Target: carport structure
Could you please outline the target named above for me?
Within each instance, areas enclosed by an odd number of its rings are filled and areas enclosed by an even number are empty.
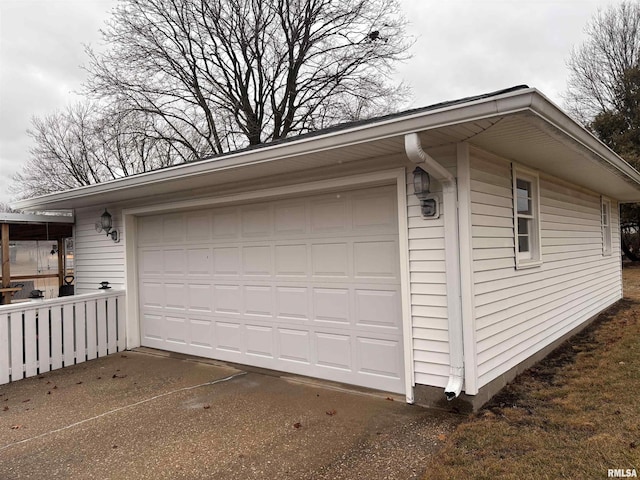
[[[16,282],[39,279],[58,278],[58,286],[63,285],[65,274],[65,256],[64,239],[73,236],[74,217],[70,215],[36,215],[12,213],[0,213],[0,257],[2,261],[0,297],[0,304],[10,304],[13,296],[23,288],[16,285]],[[41,241],[52,242],[52,250],[57,256],[57,268],[55,273],[40,273],[25,275],[11,275],[11,264],[10,243],[15,241]]]

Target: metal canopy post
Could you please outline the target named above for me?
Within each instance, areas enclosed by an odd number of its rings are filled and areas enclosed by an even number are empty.
[[[58,269],[59,287],[64,286],[65,268],[64,261],[65,249],[64,247],[65,243],[63,239],[59,238],[57,241],[57,251]]]

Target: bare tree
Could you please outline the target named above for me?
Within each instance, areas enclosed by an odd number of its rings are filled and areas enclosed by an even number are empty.
[[[640,68],[640,2],[626,1],[605,10],[599,10],[585,28],[587,39],[583,44],[572,51],[568,64],[570,74],[566,99],[568,109],[587,124],[599,114],[608,111],[624,111],[625,92],[631,89],[629,70]]]
[[[393,110],[405,90],[388,82],[392,64],[405,57],[409,45],[397,0],[124,0],[102,33],[108,49],[105,53],[89,52],[87,92],[103,100],[115,101],[124,113],[136,112],[152,118],[157,129],[155,137],[169,142],[179,150],[190,152],[185,161],[320,128],[342,121]]]
[[[635,168],[640,168],[640,2],[627,1],[598,12],[586,27],[587,41],[572,52],[568,63],[570,74],[566,99],[568,108],[577,117],[608,146],[622,156]],[[622,249],[630,260],[640,260],[640,204],[622,204],[621,209],[621,229]]]
[[[405,57],[410,43],[404,33],[405,23],[396,0],[122,0],[102,33],[106,49],[99,54],[87,48],[89,59],[86,92],[93,99],[52,115],[33,119],[29,133],[35,142],[29,162],[14,178],[13,191],[24,198],[109,180],[314,130],[338,123],[389,113],[406,101],[407,89],[390,81],[392,65]]]
[[[152,136],[157,131],[151,120],[135,113],[126,114],[106,111],[89,101],[68,107],[64,112],[59,112],[40,118],[35,116],[32,120],[32,127],[28,132],[35,144],[30,153],[30,158],[21,171],[13,177],[12,191],[21,197],[30,197],[97,183],[159,168],[181,161],[180,153],[170,144]]]

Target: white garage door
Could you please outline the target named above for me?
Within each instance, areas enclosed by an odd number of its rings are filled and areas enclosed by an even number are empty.
[[[141,217],[138,223],[138,255],[142,345],[167,350],[294,373],[402,393],[404,389],[397,213],[395,186],[388,186],[279,201]]]

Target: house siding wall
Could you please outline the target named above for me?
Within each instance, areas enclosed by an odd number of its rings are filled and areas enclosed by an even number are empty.
[[[407,197],[410,283],[415,383],[419,384],[445,388],[449,375],[449,348],[445,254],[444,225],[442,213],[438,219],[424,219],[421,214],[420,204],[414,193],[412,172],[415,166],[407,166]],[[454,174],[456,170],[456,153],[455,144],[444,148],[429,150],[429,154]],[[437,193],[442,202],[442,187],[437,183],[430,188],[433,193]]]
[[[478,386],[482,387],[613,303],[622,297],[618,204],[612,198],[612,255],[603,255],[603,241],[600,214],[601,196],[540,173],[540,217],[542,266],[518,271],[515,267],[511,162],[474,149],[471,154],[471,194],[474,296],[476,319]]]
[[[113,225],[122,239],[117,243],[103,233],[96,232],[95,226],[104,210],[103,208],[92,208],[80,209],[75,212],[76,220],[74,245],[75,249],[75,285],[77,294],[96,292],[102,281],[109,281],[112,288],[122,289],[125,285],[125,254],[125,236],[120,209],[106,206],[113,218]]]

